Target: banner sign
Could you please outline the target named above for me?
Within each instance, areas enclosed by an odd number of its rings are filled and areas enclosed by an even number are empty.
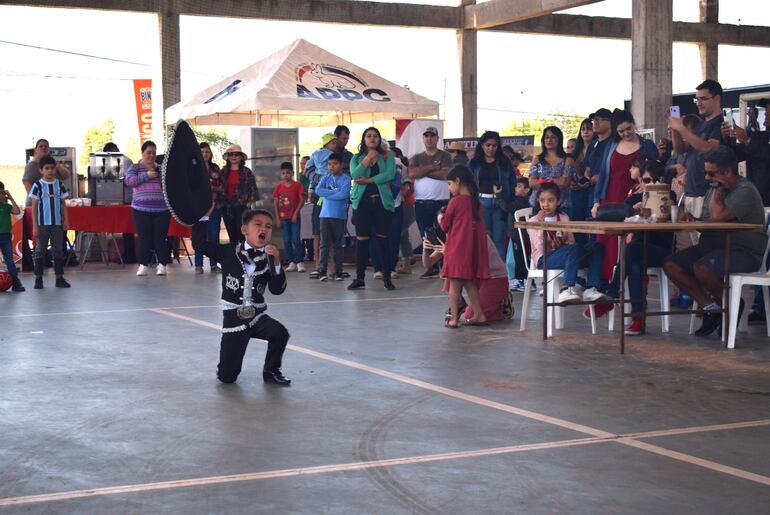
[[[152,138],[152,79],[134,79],[134,86],[135,97],[139,134],[139,144],[141,145]]]
[[[502,146],[510,146],[524,158],[524,162],[530,162],[534,154],[534,149],[535,135],[528,135],[526,136],[501,136],[501,142]],[[465,147],[468,157],[472,158],[479,139],[465,138],[448,138],[443,140],[443,144],[442,148],[447,151],[452,142],[461,142]]]

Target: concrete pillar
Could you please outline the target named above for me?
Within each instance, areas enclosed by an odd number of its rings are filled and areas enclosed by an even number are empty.
[[[699,43],[700,56],[701,58],[702,80],[710,79],[718,80],[718,42],[714,39]],[[700,23],[719,23],[719,0],[700,0]]]
[[[673,0],[633,0],[632,9],[632,96],[631,109],[639,128],[654,128],[658,140],[665,135],[666,125],[664,116],[667,107],[671,105],[672,93]]]
[[[163,128],[166,124],[165,109],[181,101],[180,60],[180,35],[179,14],[173,11],[173,2],[167,2],[163,11],[158,13],[161,60],[161,91],[163,110]],[[168,120],[173,123],[177,120]]]
[[[462,29],[457,31],[457,37],[461,85],[462,117],[463,137],[478,137],[477,104],[477,31]],[[476,4],[476,0],[462,0],[461,6]]]

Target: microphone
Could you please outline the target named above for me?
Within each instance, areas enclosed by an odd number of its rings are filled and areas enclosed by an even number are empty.
[[[276,270],[275,269],[275,265],[274,256],[273,256],[269,254],[267,256],[269,272],[270,277],[274,277],[277,276]]]

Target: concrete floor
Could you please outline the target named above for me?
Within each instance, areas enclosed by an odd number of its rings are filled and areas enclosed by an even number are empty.
[[[628,339],[626,356],[617,352],[617,334],[608,333],[604,319],[595,337],[576,307],[568,310],[568,328],[546,343],[539,338],[539,297],[531,311],[529,331],[520,334],[517,322],[449,331],[441,325],[446,302],[436,280],[398,279],[398,291],[388,292],[370,278],[365,291],[347,292],[345,283],[319,283],[291,273],[286,294],[269,298],[269,313],[289,326],[292,347],[285,354],[284,372],[295,381],[289,390],[263,385],[260,375],[265,345],[253,340],[237,385],[221,385],[214,377],[219,345],[218,276],[196,276],[186,264],[170,267],[168,277],[134,277],[134,269],[93,265],[68,273],[72,290],[30,289],[24,294],[0,293],[0,513],[420,513],[767,513],[770,499],[770,345],[760,325],[739,336],[739,349],[726,352],[716,338],[701,340],[686,335],[687,317],[676,317],[670,334],[662,335],[655,319],[648,336]]]

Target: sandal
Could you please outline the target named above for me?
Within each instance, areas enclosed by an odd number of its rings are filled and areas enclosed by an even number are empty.
[[[465,320],[462,325],[469,326],[487,326],[488,322],[486,321],[480,322],[473,320]]]
[[[452,329],[458,329],[459,325],[459,323],[455,320],[453,324],[451,318],[447,318],[445,321],[445,327]]]

